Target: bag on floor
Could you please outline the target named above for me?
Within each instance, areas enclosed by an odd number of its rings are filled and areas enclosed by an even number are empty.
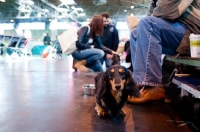
[[[52,56],[55,56],[57,51],[55,47],[53,46],[47,46],[43,51],[42,55],[44,59],[45,58],[55,58]]]
[[[57,36],[57,38],[60,44],[62,51],[62,53],[64,53],[68,55],[70,55],[75,51],[77,50],[76,43],[78,37],[77,32],[78,31],[72,28],[70,29],[68,29],[61,34]],[[90,28],[91,27],[87,26],[88,28],[88,30],[87,35],[90,31]]]

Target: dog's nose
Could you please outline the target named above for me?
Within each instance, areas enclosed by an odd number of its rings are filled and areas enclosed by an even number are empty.
[[[118,91],[121,87],[122,86],[115,86],[115,87]]]

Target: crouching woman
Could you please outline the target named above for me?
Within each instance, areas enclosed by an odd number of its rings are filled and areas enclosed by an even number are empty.
[[[84,26],[81,28],[79,30],[77,34],[78,34],[78,39],[76,43],[77,50],[72,54],[72,55],[75,60],[77,60],[73,67],[83,72],[98,71],[96,72],[103,71],[102,66],[99,60],[100,59],[103,57],[105,53],[112,54],[119,54],[116,52],[111,50],[111,49],[104,47],[100,39],[100,36],[102,36],[104,27],[103,26],[103,18],[99,15],[94,15],[89,25],[88,26]],[[89,33],[88,31],[89,29]],[[94,49],[93,47],[94,45]]]

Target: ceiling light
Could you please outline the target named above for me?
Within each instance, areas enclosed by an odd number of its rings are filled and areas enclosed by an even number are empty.
[[[33,5],[35,3],[31,0],[19,0],[17,1],[21,4],[26,4]]]
[[[80,16],[85,16],[87,14],[83,13],[81,13],[76,15]]]
[[[83,12],[83,8],[75,8],[74,10],[80,11]]]
[[[133,7],[135,6],[131,6],[131,9],[135,8]]]
[[[127,10],[124,10],[124,12],[127,12]]]
[[[0,0],[1,2],[5,2],[5,0]]]
[[[26,1],[27,4],[33,5],[35,3],[31,0]]]
[[[70,5],[76,4],[74,0],[60,0],[61,2],[65,4]]]
[[[104,5],[107,3],[107,0],[93,0],[93,4],[97,6]]]
[[[69,10],[66,8],[57,8],[56,10],[60,12],[67,12]]]

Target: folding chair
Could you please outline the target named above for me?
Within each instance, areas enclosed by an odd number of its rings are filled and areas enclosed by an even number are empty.
[[[27,55],[32,56],[32,54],[31,50],[33,46],[33,43],[30,39],[26,44],[27,39],[25,38],[19,38],[18,41],[17,40],[17,37],[13,37],[13,40],[12,38],[11,43],[9,47],[7,48],[10,49],[12,51],[11,56],[14,56],[18,55],[18,57],[26,57],[29,56]],[[16,44],[16,41],[18,42]],[[12,58],[14,59],[16,57]],[[15,44],[13,44],[14,42]]]
[[[2,56],[6,55],[7,51],[7,48],[11,41],[12,37],[12,36],[5,35],[0,37],[2,39],[1,42],[1,48]]]
[[[0,54],[2,57],[3,53],[3,46],[5,46],[1,43],[4,37],[4,35],[0,35]]]
[[[21,39],[17,45],[15,46],[18,47],[14,49],[21,55],[26,56],[24,57],[31,56],[32,56],[32,52],[31,51],[33,46],[33,42],[34,41],[30,40],[26,43],[27,39],[25,38],[21,38]]]

